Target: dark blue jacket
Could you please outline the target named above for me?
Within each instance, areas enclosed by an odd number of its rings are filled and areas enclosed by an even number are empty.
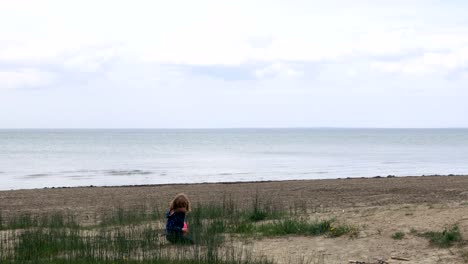
[[[166,234],[170,234],[182,236],[182,230],[184,225],[185,217],[185,212],[178,212],[176,211],[171,214],[173,215],[169,214],[171,213],[170,211],[166,213],[167,222],[166,227]]]

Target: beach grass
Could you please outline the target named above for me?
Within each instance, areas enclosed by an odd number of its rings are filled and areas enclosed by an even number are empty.
[[[396,240],[400,240],[404,238],[405,237],[405,233],[404,233],[400,231],[393,233],[391,237]]]
[[[31,228],[35,227],[60,228],[78,228],[79,226],[73,215],[60,212],[53,212],[45,214],[38,215],[34,215],[29,213],[23,213],[10,218],[8,220],[2,217],[2,213],[0,210],[0,230],[23,229]]]
[[[100,223],[101,226],[120,225],[124,225],[135,224],[144,222],[149,221],[156,221],[161,219],[162,215],[158,207],[148,208],[143,206],[140,206],[128,209],[119,207],[114,209],[110,212],[104,214],[102,221]]]
[[[263,224],[259,226],[258,231],[263,234],[267,236],[281,236],[293,234],[300,235],[298,234],[315,235],[319,235],[327,233],[331,230],[331,220],[327,220],[312,222],[308,222],[304,220],[286,219],[285,220],[281,220],[270,223]]]
[[[73,214],[57,212],[44,213],[40,215],[22,214],[8,218],[0,212],[0,263],[14,264],[25,263],[163,263],[176,264],[180,263],[257,264],[275,263],[263,256],[254,256],[250,249],[236,243],[235,237],[241,236],[252,239],[261,237],[295,235],[309,236],[326,235],[330,237],[343,235],[352,231],[351,227],[335,223],[335,219],[309,220],[289,211],[276,207],[269,201],[261,201],[256,194],[250,206],[241,205],[226,197],[219,203],[196,203],[186,220],[189,224],[190,235],[196,243],[192,245],[176,245],[168,243],[165,238],[164,229],[165,220],[161,208],[148,208],[140,205],[130,208],[115,208],[95,218],[100,220],[93,224],[81,225]]]
[[[429,240],[432,245],[443,248],[447,248],[451,246],[455,243],[463,241],[461,234],[457,225],[453,225],[453,226],[445,228],[443,231],[433,231],[422,233],[421,235]]]

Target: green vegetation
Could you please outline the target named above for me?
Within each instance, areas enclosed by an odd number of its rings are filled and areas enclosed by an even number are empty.
[[[23,214],[7,217],[0,212],[0,263],[10,264],[31,263],[50,263],[55,264],[70,263],[74,264],[89,263],[130,263],[141,264],[158,263],[177,264],[181,263],[248,264],[266,264],[274,262],[265,258],[255,258],[235,241],[236,237],[253,238],[264,236],[303,235],[326,235],[330,237],[340,236],[356,230],[349,226],[336,224],[334,219],[309,221],[297,214],[288,214],[270,202],[260,201],[257,194],[249,206],[241,207],[230,199],[224,199],[219,203],[204,204],[195,202],[193,210],[187,217],[191,237],[195,240],[195,245],[173,245],[166,241],[164,231],[165,218],[158,208],[137,207],[128,209],[116,208],[95,218],[101,221],[83,226],[78,223],[74,215],[56,212],[39,215]]]
[[[452,246],[454,243],[462,241],[462,237],[460,233],[459,229],[457,225],[453,225],[453,226],[449,228],[445,228],[442,232],[426,232],[422,234],[420,234],[424,237],[428,238],[430,242],[432,245],[440,247],[445,248]]]
[[[50,260],[46,259],[30,262],[26,263],[43,264],[247,264],[251,263],[260,264],[270,264],[271,262],[266,260],[262,260],[254,262],[249,260],[243,261],[215,261],[210,260],[208,261],[196,259],[189,260],[185,259],[180,260],[174,259],[175,260],[164,259],[142,260],[135,260],[121,259],[107,260],[85,259],[76,259],[72,260],[64,259],[52,259]],[[12,264],[21,263],[23,262],[1,262],[7,264]]]
[[[400,240],[404,238],[405,234],[402,232],[399,231],[397,232],[393,234],[392,233],[392,238],[396,240]]]
[[[326,220],[314,222],[310,223],[304,220],[284,219],[286,220],[282,220],[276,221],[272,223],[267,223],[259,226],[258,231],[264,235],[269,236],[280,236],[292,234],[301,235],[299,234],[310,235],[315,235],[313,236],[329,233],[332,228],[331,226],[332,222],[331,220]]]
[[[105,214],[101,222],[101,226],[120,225],[136,224],[148,221],[156,221],[161,219],[162,215],[157,207],[149,209],[142,207],[135,207],[137,208],[128,209],[126,210],[122,208],[117,208],[109,213]]]
[[[7,221],[1,217],[2,215],[0,211],[0,230],[21,229],[31,228],[35,227],[60,228],[77,228],[79,225],[75,220],[74,216],[70,215],[66,215],[62,213],[58,212],[54,212],[49,214],[50,215],[45,214],[41,216],[37,216],[33,215],[27,213],[21,214],[12,218]]]

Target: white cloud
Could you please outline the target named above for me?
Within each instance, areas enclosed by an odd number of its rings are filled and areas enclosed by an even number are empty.
[[[117,45],[113,46],[89,47],[83,48],[77,51],[72,54],[67,54],[63,56],[63,67],[68,70],[71,70],[83,72],[97,72],[102,70],[103,64],[108,63],[114,59],[120,59],[123,54],[122,48]]]
[[[56,76],[52,73],[38,70],[38,69],[25,68],[13,71],[0,71],[0,90],[3,89],[28,88],[43,87],[48,86],[52,84],[56,81]]]
[[[126,55],[146,62],[201,65],[238,65],[251,61],[261,61],[272,63],[279,61],[310,61],[339,60],[345,57],[373,55],[397,55],[417,50],[452,49],[468,43],[467,28],[454,24],[443,26],[424,21],[434,10],[425,6],[426,14],[418,19],[428,23],[424,24],[417,20],[407,18],[408,14],[417,17],[418,4],[407,5],[397,4],[387,10],[365,1],[355,1],[358,8],[346,7],[336,8],[336,3],[329,4],[299,1],[286,5],[270,1],[253,3],[245,1],[228,2],[220,1],[179,1],[175,2],[153,1],[141,1],[134,3],[123,1],[83,1],[72,3],[57,1],[15,1],[3,5],[0,11],[0,41],[0,60],[13,62],[18,61],[34,61],[42,63],[49,60],[61,61],[64,54],[74,53],[83,47],[120,45]],[[75,58],[71,63],[85,64],[83,68],[96,69],[97,65],[88,61],[99,60],[100,54],[94,54],[97,58]],[[266,43],[258,45],[256,39]]]
[[[448,53],[436,52],[427,52],[420,56],[402,61],[394,62],[375,62],[371,63],[371,68],[388,73],[397,73],[421,75],[437,73],[440,74],[445,74],[465,70],[468,66],[468,46]]]
[[[304,73],[301,71],[296,69],[293,65],[285,63],[277,62],[263,68],[255,70],[255,75],[259,78],[285,77],[293,77],[302,76]]]
[[[447,69],[448,70],[455,70],[464,68],[468,66],[467,61],[468,63],[468,46],[461,49],[451,52],[447,54],[441,53],[435,53],[433,52],[425,53],[421,61],[426,65],[428,65]]]
[[[468,26],[464,6],[455,6],[442,1],[421,0],[407,1],[334,0],[324,1],[293,0],[289,2],[264,0],[252,1],[222,1],[216,0],[182,1],[80,1],[74,2],[55,0],[33,1],[0,1],[0,100],[1,114],[17,111],[17,101],[23,101],[23,124],[37,120],[29,117],[28,105],[46,106],[36,115],[51,116],[61,111],[67,116],[51,126],[61,126],[61,121],[80,117],[85,127],[88,119],[95,120],[89,126],[108,124],[119,126],[145,125],[149,116],[154,117],[154,126],[195,126],[201,122],[207,126],[216,126],[220,120],[210,121],[210,113],[215,112],[225,122],[226,126],[261,123],[260,117],[280,126],[289,122],[292,115],[273,115],[268,118],[269,111],[280,113],[279,104],[295,110],[297,121],[308,112],[320,113],[325,120],[330,116],[309,103],[313,98],[323,97],[329,107],[338,112],[346,108],[333,100],[339,97],[351,97],[348,106],[367,104],[366,95],[380,98],[413,96],[416,108],[418,95],[438,97],[448,95],[458,103],[467,94]],[[40,89],[41,100],[12,90],[19,88],[48,87],[59,84],[67,89]],[[236,113],[246,102],[250,105],[244,112],[255,112],[257,105],[262,105],[264,113],[254,120],[247,114],[241,116]],[[96,108],[83,117],[83,102]],[[367,117],[385,123],[385,115],[377,117],[370,111]],[[352,125],[356,119],[350,114],[346,124]],[[198,114],[198,122],[190,118],[191,113]],[[140,123],[131,123],[139,115]],[[381,113],[395,111],[389,107]],[[120,124],[122,115],[127,118]]]

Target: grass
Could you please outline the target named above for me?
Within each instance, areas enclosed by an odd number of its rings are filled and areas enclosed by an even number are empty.
[[[270,202],[260,200],[258,194],[252,200],[251,206],[241,207],[229,198],[225,198],[219,203],[196,203],[191,213],[187,215],[190,233],[196,243],[192,245],[174,245],[166,243],[163,227],[165,218],[159,209],[137,206],[133,208],[116,208],[96,218],[101,220],[90,226],[81,226],[73,215],[57,212],[39,215],[23,214],[7,218],[0,213],[0,256],[0,263],[10,264],[31,263],[50,263],[54,264],[71,263],[102,263],[106,264],[117,263],[166,263],[171,264],[186,263],[203,264],[207,263],[222,264],[268,264],[273,262],[263,257],[255,258],[243,247],[238,246],[233,237],[239,235],[249,238],[289,235],[306,235],[314,236],[323,235],[334,237],[353,232],[354,228],[336,223],[334,219],[326,220],[307,221],[296,214],[288,214]]]
[[[431,231],[432,232],[427,232],[420,234],[421,236],[425,237],[429,240],[431,244],[438,247],[445,248],[452,246],[454,243],[461,242],[463,241],[462,237],[460,233],[458,225],[454,225],[449,228],[445,228],[443,231],[439,232]]]
[[[249,264],[272,263],[263,259],[251,259],[245,262],[237,258],[242,252],[235,248],[223,245],[224,239],[224,227],[222,221],[211,221],[201,225],[191,224],[191,233],[197,244],[192,246],[174,245],[167,244],[161,230],[150,225],[139,225],[103,227],[93,230],[77,228],[73,229],[65,228],[34,228],[18,231],[10,230],[6,236],[0,239],[0,263],[18,264],[23,263],[155,263],[240,263]]]
[[[44,214],[40,216],[34,215],[27,213],[20,214],[16,216],[11,218],[7,221],[2,217],[0,211],[0,230],[21,229],[31,228],[36,227],[59,228],[76,228],[79,226],[75,219],[73,215],[69,214],[65,214],[61,212],[53,212],[48,214]]]
[[[131,260],[125,259],[105,260],[107,259],[99,260],[75,259],[74,260],[66,259],[56,259],[52,260],[40,260],[32,262],[35,264],[97,264],[244,264],[249,263],[264,264],[268,264],[272,263],[266,260],[257,262],[239,261],[223,261],[225,262],[218,261],[214,261],[210,260],[208,261],[196,259],[192,260],[176,260],[165,259],[143,260]],[[3,262],[6,264],[15,264],[18,262]]]
[[[347,225],[333,225],[335,221],[334,219],[322,220],[318,220],[310,222],[303,219],[287,218],[289,219],[281,219],[259,225],[250,225],[245,229],[249,233],[255,233],[259,235],[268,237],[273,236],[300,235],[313,236],[325,235],[329,237],[336,237],[352,233],[357,229]]]
[[[151,208],[153,209],[148,209],[144,207],[138,207],[129,209],[125,209],[120,207],[115,209],[109,213],[105,214],[101,222],[101,226],[118,225],[124,225],[141,223],[147,221],[153,221],[161,219],[162,215],[157,207]]]
[[[350,238],[356,238],[358,237],[359,229],[358,227],[350,225],[341,224],[341,225],[333,225],[330,231],[329,236],[334,237],[338,237],[343,235],[348,234]]]
[[[310,223],[304,220],[286,219],[285,220],[281,220],[271,223],[267,223],[259,226],[258,231],[262,234],[268,236],[281,236],[293,234],[298,235],[321,235],[330,232],[331,226],[332,221],[328,220],[319,221]]]
[[[393,233],[391,237],[396,240],[400,240],[404,238],[405,237],[405,233],[404,233],[400,231],[397,232],[394,233],[394,235]]]

